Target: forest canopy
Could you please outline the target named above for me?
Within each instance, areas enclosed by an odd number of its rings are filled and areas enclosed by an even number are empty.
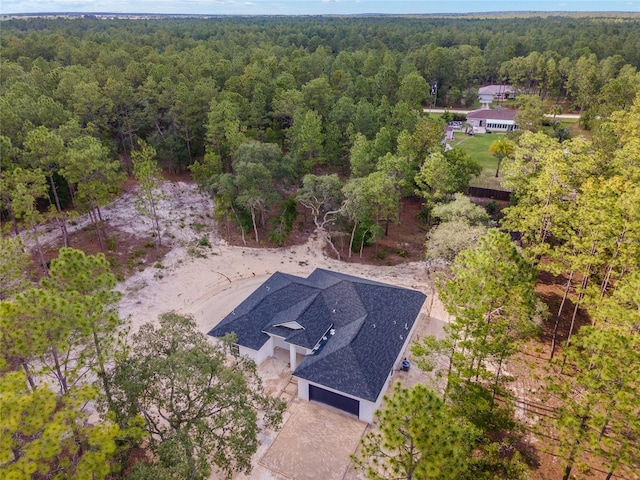
[[[0,76],[0,111],[3,181],[30,186],[20,198],[3,195],[2,208],[15,225],[39,221],[25,206],[47,192],[66,240],[64,210],[70,203],[96,217],[96,229],[104,247],[107,235],[99,230],[100,208],[115,193],[122,178],[118,172],[133,173],[132,153],[145,144],[162,169],[184,173],[189,166],[200,185],[215,196],[218,218],[233,222],[245,233],[266,228],[270,221],[278,226],[269,233],[276,245],[290,228],[279,214],[305,175],[323,173],[326,168],[359,181],[367,188],[351,188],[348,202],[381,188],[395,193],[388,204],[350,218],[371,233],[392,221],[399,200],[424,189],[414,181],[426,157],[439,151],[443,124],[421,112],[424,105],[477,107],[479,85],[508,82],[520,91],[582,113],[584,127],[593,128],[614,111],[628,108],[639,90],[640,38],[636,16],[595,16],[499,17],[495,18],[379,17],[274,17],[172,18],[143,20],[40,18],[4,20],[0,40],[4,64]],[[452,162],[466,161],[458,151],[436,159],[444,179],[456,174]],[[466,189],[465,180],[446,191],[446,196]],[[434,199],[439,193],[425,181],[428,191],[419,194]],[[80,167],[86,158],[91,167],[84,171]]]
[[[427,257],[453,263],[453,277],[441,283],[440,297],[456,319],[446,340],[426,339],[417,351],[418,367],[430,367],[433,358],[449,358],[445,404],[423,390],[397,394],[430,405],[431,420],[448,419],[453,406],[484,432],[498,433],[498,401],[512,401],[506,384],[512,377],[501,369],[525,340],[543,328],[552,344],[543,352],[562,363],[550,387],[559,415],[553,428],[568,440],[558,448],[565,462],[566,480],[587,450],[610,474],[638,462],[638,417],[640,238],[640,32],[637,15],[531,16],[524,18],[350,17],[244,17],[123,20],[48,18],[13,19],[2,21],[0,87],[0,212],[4,222],[0,245],[0,341],[4,346],[0,367],[15,371],[0,376],[0,398],[11,412],[2,458],[17,472],[50,427],[59,433],[34,467],[45,476],[56,458],[64,460],[68,478],[83,478],[92,467],[104,478],[121,463],[125,448],[152,434],[169,440],[153,447],[160,463],[137,473],[160,478],[155,466],[184,479],[208,475],[209,453],[192,448],[192,432],[207,432],[209,445],[221,438],[206,416],[167,430],[154,429],[154,419],[142,414],[164,401],[162,384],[141,375],[162,360],[164,371],[176,368],[186,383],[198,380],[191,368],[216,370],[226,353],[221,350],[207,355],[157,357],[155,343],[194,336],[194,346],[207,341],[195,333],[191,319],[168,314],[160,331],[149,324],[136,339],[132,356],[110,371],[120,342],[115,283],[107,258],[62,248],[57,260],[47,262],[38,239],[38,227],[49,221],[67,248],[76,213],[87,213],[103,253],[116,244],[100,209],[117,195],[127,175],[138,182],[138,213],[153,222],[150,246],[160,250],[164,236],[157,213],[161,172],[191,173],[201,189],[215,197],[214,217],[221,227],[235,225],[245,242],[284,244],[302,210],[327,237],[342,235],[350,256],[388,233],[390,224],[400,222],[407,198],[423,206],[419,217],[428,224]],[[475,156],[443,142],[445,116],[429,115],[425,106],[477,108],[480,85],[511,84],[520,95],[522,127],[504,142],[487,147],[500,163],[504,187],[511,189],[512,205],[503,211],[499,226],[460,196],[482,169]],[[246,435],[235,463],[226,463],[221,448],[213,448],[213,463],[227,472],[246,470],[255,447],[256,417],[251,407],[241,419]],[[578,113],[590,139],[542,129],[543,113],[554,116],[566,111]],[[537,270],[548,270],[560,287],[560,299],[547,316],[534,291]],[[29,260],[19,234],[32,231],[43,278],[38,288],[22,279]],[[269,404],[261,389],[244,389],[256,372],[241,365],[231,376],[256,405]],[[104,424],[87,426],[80,404],[95,403],[103,410]],[[207,395],[219,386],[206,376],[199,385]],[[474,479],[480,467],[494,478],[494,466],[469,465]],[[89,388],[80,381],[85,371],[100,380]],[[40,382],[45,374],[54,380],[58,393]],[[277,421],[283,405],[268,405]],[[84,352],[79,361],[68,361],[76,350]],[[180,421],[182,407],[168,412]],[[519,478],[509,470],[501,478]],[[498,444],[483,445],[490,454]]]

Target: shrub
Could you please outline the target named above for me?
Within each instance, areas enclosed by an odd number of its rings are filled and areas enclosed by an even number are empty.
[[[490,215],[494,215],[498,210],[498,205],[495,200],[490,200],[485,207],[486,212]]]
[[[268,237],[269,241],[278,247],[279,247],[283,246],[286,240],[286,236],[282,233],[279,231],[275,230],[268,232]]]

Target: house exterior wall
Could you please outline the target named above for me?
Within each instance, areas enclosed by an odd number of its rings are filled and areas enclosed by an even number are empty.
[[[380,401],[374,403],[364,400],[360,400],[360,407],[359,420],[369,423],[373,423],[375,411],[379,408]]]
[[[309,382],[306,380],[299,378],[298,379],[298,396],[299,398],[304,400],[309,401]]]
[[[270,337],[273,342],[274,349],[275,348],[281,348],[287,350],[289,350],[289,343],[285,342],[284,338],[271,335],[270,336]]]
[[[469,122],[473,127],[474,133],[483,133],[487,130],[492,131],[512,131],[518,128],[515,121],[507,120],[500,120],[488,118],[486,119],[470,119]]]
[[[268,357],[273,356],[274,352],[273,338],[270,338],[258,351],[243,346],[239,346],[239,351],[240,355],[246,356],[250,358],[258,365],[265,361]]]
[[[516,94],[512,87],[508,86],[495,86],[492,88],[488,88],[489,92],[485,92],[481,93],[480,90],[478,95],[480,103],[487,104],[491,103],[495,101],[502,101],[516,98]]]
[[[256,364],[259,364],[258,359],[258,351],[242,346],[239,346],[239,352],[238,350],[239,355],[248,357],[252,359]]]

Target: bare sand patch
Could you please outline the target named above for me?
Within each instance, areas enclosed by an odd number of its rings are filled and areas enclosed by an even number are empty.
[[[119,313],[130,319],[133,331],[137,330],[142,323],[155,322],[160,314],[169,311],[193,315],[201,332],[206,333],[248,296],[270,275],[277,271],[306,277],[316,268],[325,268],[422,291],[428,295],[424,313],[427,317],[448,318],[439,303],[433,299],[434,293],[431,280],[422,261],[388,267],[372,266],[338,261],[324,256],[322,242],[313,236],[306,244],[282,249],[257,249],[227,245],[224,241],[216,239],[210,249],[199,250],[207,255],[203,258],[191,256],[185,249],[171,252],[160,277],[155,269],[148,269],[129,278],[118,287],[124,294]]]

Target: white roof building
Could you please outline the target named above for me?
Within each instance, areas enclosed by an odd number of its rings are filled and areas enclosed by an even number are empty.
[[[512,86],[508,85],[487,85],[489,86],[479,87],[479,100],[482,105],[487,105],[495,101],[502,101],[515,98],[516,94],[515,90]]]

